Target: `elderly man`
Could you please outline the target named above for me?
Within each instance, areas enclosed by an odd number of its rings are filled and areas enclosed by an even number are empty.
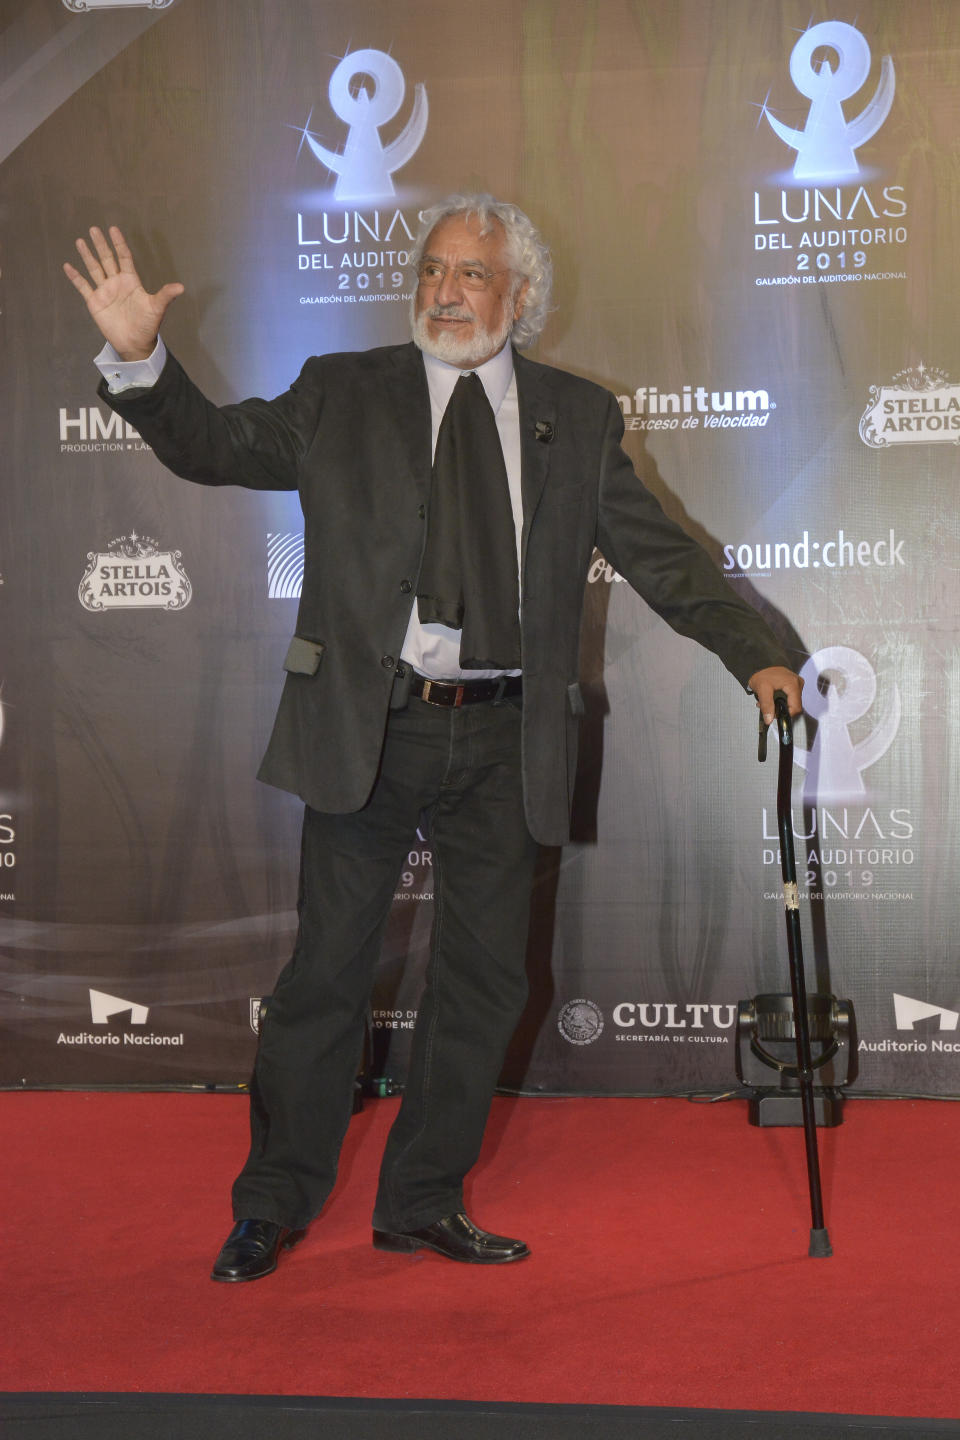
[[[526,215],[488,196],[455,196],[426,214],[414,254],[418,281],[412,309],[413,344],[311,358],[285,395],[218,408],[203,397],[157,337],[165,309],[184,287],[174,283],[148,295],[119,229],[76,242],[88,276],[64,266],[104,336],[101,395],[140,431],[169,469],[197,483],[299,490],[305,521],[305,571],[297,628],[284,664],[288,675],[260,777],[305,800],[296,944],[267,1009],[251,1087],[252,1147],[232,1192],[236,1224],[213,1267],[213,1279],[244,1282],[268,1274],[320,1210],[334,1183],[378,947],[404,856],[423,810],[429,817],[437,886],[431,953],[402,1104],[385,1148],[373,1220],[375,1246],[400,1253],[423,1248],[469,1263],[507,1263],[528,1255],[525,1243],[480,1230],[463,1212],[463,1179],[476,1160],[505,1048],[524,1004],[527,916],[537,846],[566,840],[582,704],[577,681],[580,610],[594,545],[673,628],[711,648],[772,719],[774,689],[782,688],[798,713],[801,683],[768,626],[728,587],[705,552],[661,512],[620,447],[623,428],[616,400],[597,386],[517,354],[544,326],[551,281],[549,253]]]

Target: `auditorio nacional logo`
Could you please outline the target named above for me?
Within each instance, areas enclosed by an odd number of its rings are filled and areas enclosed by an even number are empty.
[[[764,272],[755,276],[757,285],[793,286],[903,278],[908,231],[904,221],[909,206],[904,185],[884,182],[881,169],[866,165],[859,151],[878,136],[894,105],[896,81],[892,57],[883,55],[872,91],[868,86],[873,63],[868,37],[851,24],[831,19],[808,27],[792,47],[788,68],[792,94],[776,75],[759,109],[758,134],[776,138],[793,157],[792,168],[771,172],[753,194],[753,245],[755,254],[764,256]],[[775,114],[775,108],[795,109],[797,94],[809,104],[803,126],[789,125]],[[770,105],[773,94],[783,95],[782,105]]]
[[[184,1032],[159,1032],[152,1026],[147,1028],[150,1012],[148,1005],[89,987],[88,992],[91,1029],[59,1033],[56,1044],[83,1049],[103,1049],[131,1047],[183,1047],[185,1040]]]
[[[401,66],[391,55],[372,47],[351,51],[336,66],[329,80],[323,127],[312,109],[304,126],[292,127],[300,134],[300,150],[318,162],[327,183],[317,188],[315,166],[310,188],[298,197],[296,266],[304,283],[300,304],[357,304],[405,300],[409,296],[410,247],[419,222],[419,205],[399,204],[394,177],[413,158],[425,137],[429,116],[428,96],[423,83],[415,83],[410,111],[397,134],[390,136],[390,128],[405,104],[406,84]],[[332,193],[328,181],[335,176]]]
[[[862,1052],[904,1054],[960,1054],[960,1040],[942,1038],[943,1031],[956,1036],[960,1012],[944,1006],[894,992],[893,997],[895,1023],[898,1031],[916,1032],[908,1039],[896,1039],[889,1037],[879,1041],[861,1040],[857,1049]]]
[[[859,423],[859,434],[864,443],[873,448],[884,449],[893,445],[943,443],[960,444],[960,385],[951,382],[945,370],[920,364],[914,368],[907,367],[895,374],[889,384],[870,386],[868,403]]]

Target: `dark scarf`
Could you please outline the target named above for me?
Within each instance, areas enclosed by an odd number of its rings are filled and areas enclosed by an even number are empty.
[[[459,377],[441,422],[432,471],[428,531],[417,596],[420,623],[438,622],[461,631],[460,664],[462,669],[508,670],[520,668],[519,592],[517,570],[516,533],[503,454],[494,414],[476,371]]]

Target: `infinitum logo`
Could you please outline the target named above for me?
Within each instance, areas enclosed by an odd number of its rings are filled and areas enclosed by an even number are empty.
[[[638,386],[632,394],[617,395],[627,430],[656,431],[713,429],[736,429],[766,427],[772,411],[778,408],[766,389],[713,390],[703,385],[683,384],[678,391],[662,391],[656,386]]]

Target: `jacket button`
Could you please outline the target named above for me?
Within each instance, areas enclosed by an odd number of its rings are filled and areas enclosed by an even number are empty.
[[[385,668],[390,669],[395,666],[395,658],[389,655],[386,655],[381,658],[381,665]]]
[[[422,503],[418,508],[417,514],[419,519],[424,519],[426,514],[425,506]]]
[[[409,593],[412,589],[412,583],[407,579],[403,579],[400,584],[400,591],[405,594]]]

